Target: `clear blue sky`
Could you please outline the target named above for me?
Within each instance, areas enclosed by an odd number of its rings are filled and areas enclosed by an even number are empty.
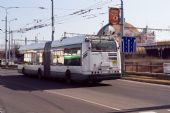
[[[120,0],[54,0],[54,4],[55,10],[54,9],[55,17],[55,39],[59,39],[63,34],[63,32],[67,32],[84,33],[91,34],[96,33],[101,28],[102,24],[107,24],[108,20],[108,7],[113,7],[111,6],[119,7]],[[170,16],[169,12],[170,10],[169,3],[170,5],[170,0],[124,0],[125,17],[126,21],[132,24],[137,27],[144,27],[147,25],[152,28],[170,28]],[[51,0],[0,0],[0,6],[9,7],[21,7],[18,9],[10,9],[8,12],[8,19],[10,20],[16,18],[19,20],[11,22],[11,29],[16,30],[21,28],[30,27],[38,24],[34,20],[36,19],[41,20],[45,23],[50,23],[51,12]],[[37,35],[40,40],[44,39],[45,40],[51,40],[51,27],[47,27],[36,30],[29,31],[25,33],[15,33],[14,36],[15,39],[23,39],[26,37],[29,39],[34,39]],[[156,31],[157,36],[156,39],[159,40],[169,40],[170,36],[170,32],[166,32]],[[5,19],[5,14],[4,9],[0,8],[0,29],[4,30],[5,22],[1,21]],[[79,15],[69,16],[68,15],[73,13],[82,9],[90,9],[94,9],[89,12],[83,15]],[[0,32],[0,43],[4,43],[4,33]],[[44,7],[47,9],[40,9],[37,7]]]

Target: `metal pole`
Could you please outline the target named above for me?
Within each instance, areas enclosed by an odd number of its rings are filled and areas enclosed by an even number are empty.
[[[27,37],[25,37],[25,45],[27,45]]]
[[[66,37],[66,32],[64,32],[64,37]]]
[[[13,32],[11,30],[11,45],[12,53],[11,57],[12,55],[12,59],[14,62],[14,43],[13,36]]]
[[[0,6],[0,8],[3,8],[4,9],[6,14],[4,15],[6,15],[5,18],[5,64],[6,66],[8,61],[7,60],[7,54],[8,56],[7,49],[7,41],[8,43],[7,36],[7,26],[8,16],[7,18],[8,13],[7,10],[13,8],[20,8],[18,7],[6,7]]]
[[[54,28],[55,30],[54,25],[54,7],[53,0],[51,0],[52,5],[51,3],[52,7],[51,5],[52,9],[52,41],[54,41],[54,32],[55,32]]]
[[[12,35],[11,26],[11,22],[17,20],[17,18],[7,21],[9,22],[9,32],[8,30],[9,36],[9,41],[8,54],[9,62],[11,59],[11,55],[12,57],[11,53],[12,45]]]
[[[11,46],[10,48],[11,44],[10,38],[11,40],[10,35],[10,20],[9,22],[9,31],[7,32],[9,32],[8,36],[9,34],[9,38],[8,41],[9,39],[8,45],[9,43],[8,52],[8,56],[10,62],[10,52]]]
[[[122,38],[124,35],[124,11],[123,4],[123,0],[121,0],[121,30],[120,43],[120,47],[121,61],[121,76],[125,75],[124,74],[124,53],[122,51]]]
[[[7,60],[7,41],[8,43],[7,36],[7,9],[5,9],[6,14],[5,19],[5,64],[6,66],[8,61]]]
[[[3,8],[4,9],[6,14],[4,15],[6,15],[5,18],[5,65],[6,67],[8,62],[7,59],[7,54],[8,56],[7,49],[7,41],[8,43],[7,36],[7,23],[8,19],[7,14],[8,16],[8,11],[6,10],[14,8],[20,8],[18,7],[6,7],[0,6],[0,8]]]
[[[14,61],[16,56],[15,55],[16,54],[15,51],[16,51],[15,44],[15,39],[14,41]]]

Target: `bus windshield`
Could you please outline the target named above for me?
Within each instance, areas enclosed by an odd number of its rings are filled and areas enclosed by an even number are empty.
[[[116,42],[113,40],[92,40],[91,43],[92,48],[92,52],[114,52],[112,51],[116,52],[117,51]]]

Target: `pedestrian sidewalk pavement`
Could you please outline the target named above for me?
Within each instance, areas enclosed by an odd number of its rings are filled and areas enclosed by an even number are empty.
[[[166,79],[162,77],[162,78],[155,77],[146,75],[127,75],[123,77],[123,79],[128,80],[136,81],[149,83],[160,84],[166,85],[170,85],[170,79]]]

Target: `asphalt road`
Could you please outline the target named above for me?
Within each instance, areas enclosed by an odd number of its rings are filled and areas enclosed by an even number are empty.
[[[170,113],[170,86],[158,85],[130,81],[124,80],[117,80],[105,81],[99,84],[94,85],[84,84],[74,84],[70,85],[57,80],[39,80],[36,78],[29,77],[25,77],[17,73],[16,70],[0,70],[0,113]]]

